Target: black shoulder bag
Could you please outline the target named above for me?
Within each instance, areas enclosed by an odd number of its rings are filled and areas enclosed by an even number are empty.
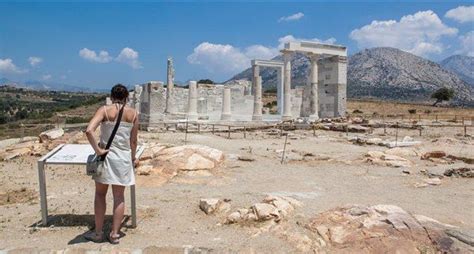
[[[99,176],[102,174],[103,170],[103,164],[107,154],[106,154],[99,156],[95,153],[88,156],[87,166],[86,167],[86,171],[87,175],[95,176]],[[107,150],[109,149],[118,130],[122,117],[125,105],[126,104],[124,104],[119,111],[119,113],[113,130],[104,149]]]

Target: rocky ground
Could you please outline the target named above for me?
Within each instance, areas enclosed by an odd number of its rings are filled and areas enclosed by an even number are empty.
[[[298,130],[289,132],[285,151],[285,138],[277,129],[247,133],[245,140],[242,133],[215,135],[209,133],[189,134],[185,145],[183,132],[154,133],[141,131],[140,140],[147,148],[137,172],[137,192],[138,228],[123,227],[123,237],[119,246],[86,242],[82,236],[93,224],[93,181],[85,175],[85,169],[77,166],[47,166],[48,201],[51,225],[45,228],[37,226],[40,216],[36,162],[40,155],[61,142],[80,143],[85,141],[81,132],[67,132],[63,135],[57,131],[42,136],[43,144],[32,138],[1,143],[0,155],[4,161],[0,163],[0,250],[71,250],[82,252],[89,250],[112,250],[152,252],[165,251],[172,253],[212,252],[275,253],[299,252],[376,253],[382,251],[409,253],[434,253],[442,251],[468,253],[474,251],[474,202],[473,174],[474,142],[470,136],[464,137],[461,129],[449,128],[425,129],[421,138],[416,130],[398,129],[397,140],[413,146],[389,148],[391,142],[395,142],[395,129],[389,129],[385,135],[380,127],[371,134],[324,130]],[[109,209],[113,199],[109,193]]]

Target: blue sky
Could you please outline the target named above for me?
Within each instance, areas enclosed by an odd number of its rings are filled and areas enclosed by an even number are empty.
[[[100,3],[39,3],[16,3],[0,2],[0,76],[16,81],[41,80],[88,87],[105,88],[115,83],[135,84],[153,80],[166,80],[166,60],[169,55],[174,58],[177,80],[184,81],[192,79],[210,78],[217,81],[224,81],[249,65],[252,58],[269,58],[277,54],[284,42],[297,39],[314,40],[348,46],[350,55],[364,48],[379,46],[393,46],[436,61],[453,54],[474,55],[474,7],[468,2],[372,2],[297,2],[159,2],[137,3],[114,2]]]

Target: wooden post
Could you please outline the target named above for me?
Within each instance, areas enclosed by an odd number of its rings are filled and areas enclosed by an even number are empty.
[[[200,124],[198,122],[198,132],[200,135]]]
[[[215,126],[216,125],[212,124],[212,134],[216,133],[215,132]]]
[[[455,115],[454,117],[454,121],[456,124],[457,120],[457,115]]]
[[[247,135],[246,130],[246,126],[242,127],[244,128],[244,139],[246,139],[246,133]]]
[[[284,135],[283,134],[283,125],[284,124],[280,125],[280,136]]]
[[[419,130],[419,136],[422,136],[422,127],[420,125]]]
[[[184,142],[186,145],[187,141],[188,127],[188,118],[186,119],[185,130],[185,138]]]
[[[435,122],[438,122],[438,115],[435,115]]]
[[[418,121],[421,121],[421,114],[419,114],[418,117]]]
[[[229,124],[228,129],[228,139],[230,139],[231,126]]]
[[[312,124],[313,136],[316,136],[316,131],[315,133],[316,127],[313,125]]]
[[[467,137],[467,126],[464,125],[464,137]]]
[[[464,125],[465,120],[463,116],[462,119],[462,125]]]
[[[286,148],[287,140],[288,136],[288,133],[286,133],[285,138],[284,148],[282,154],[281,164],[283,164],[285,156]]]
[[[396,126],[396,136],[395,147],[397,147],[398,143],[398,126],[399,128],[398,123],[397,121]]]

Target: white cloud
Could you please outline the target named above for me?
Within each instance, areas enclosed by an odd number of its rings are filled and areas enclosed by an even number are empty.
[[[103,63],[107,63],[111,61],[113,59],[112,58],[107,51],[100,51],[98,55],[95,51],[94,51],[87,48],[84,48],[79,51],[79,56],[88,61],[92,62]]]
[[[452,36],[457,34],[458,29],[446,26],[432,10],[418,12],[412,15],[403,16],[399,21],[392,20],[380,21],[375,20],[370,24],[354,30],[350,34],[350,38],[356,41],[360,48],[381,47],[394,47],[419,55],[437,54],[443,52],[445,46],[440,42],[440,38],[444,36]]]
[[[133,69],[137,69],[142,68],[142,66],[138,59],[139,57],[139,53],[131,48],[126,47],[125,49],[124,47],[116,59],[116,61],[121,62],[127,64],[133,68]]]
[[[45,80],[50,80],[52,77],[52,75],[50,74],[46,74],[42,76],[42,80],[47,81]]]
[[[32,56],[28,58],[28,60],[31,66],[34,67],[44,61],[43,60],[43,59],[39,57],[36,57]]]
[[[218,72],[226,72],[224,73],[240,71],[249,65],[249,58],[239,49],[231,45],[215,44],[207,42],[203,42],[197,46],[192,54],[187,57],[188,63],[202,65],[211,73]]]
[[[473,57],[474,57],[474,30],[473,30],[463,35],[459,36],[460,44],[460,49],[454,53],[467,55]]]
[[[446,18],[450,18],[461,23],[470,22],[474,21],[474,6],[459,6],[459,7],[449,10],[445,15]]]
[[[299,20],[304,17],[304,13],[300,12],[287,16],[284,16],[279,19],[278,22],[286,22],[295,21]]]
[[[29,70],[24,70],[17,67],[10,58],[5,58],[7,59],[0,59],[0,72],[3,73],[9,73],[18,74],[27,72]]]
[[[253,59],[270,59],[276,56],[280,53],[279,50],[283,48],[286,42],[302,40],[333,44],[336,40],[333,38],[326,40],[320,40],[316,38],[310,39],[306,39],[296,38],[292,35],[288,35],[283,37],[279,38],[277,47],[269,47],[261,45],[251,45],[243,49],[227,44],[215,44],[208,42],[204,42],[195,47],[193,53],[187,57],[188,62],[192,64],[201,65],[208,71],[212,73],[221,72],[227,74],[232,74],[241,71],[250,66],[250,61]]]

